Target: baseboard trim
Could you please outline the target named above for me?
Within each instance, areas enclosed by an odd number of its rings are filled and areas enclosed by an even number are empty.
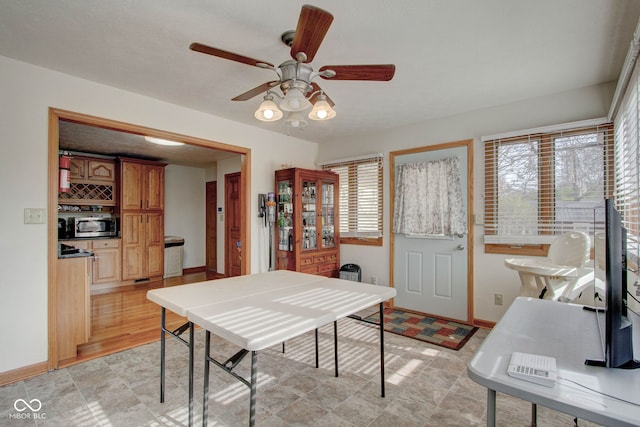
[[[206,266],[197,266],[199,267],[195,267],[185,268],[183,270],[183,275],[188,274],[204,272],[206,271]]]
[[[2,386],[16,382],[39,375],[48,372],[48,363],[46,361],[5,372],[0,373],[0,386]]]
[[[491,329],[496,326],[496,322],[489,321],[480,319],[474,319],[473,321],[473,325],[479,327],[487,329]]]

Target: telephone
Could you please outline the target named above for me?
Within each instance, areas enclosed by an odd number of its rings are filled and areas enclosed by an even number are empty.
[[[508,375],[514,377],[542,385],[548,387],[553,387],[556,381],[557,375],[555,358],[546,356],[517,352],[513,352],[510,361],[507,371]]]
[[[258,204],[259,210],[258,217],[263,218],[265,228],[267,225],[267,217],[266,213],[267,209],[266,203],[267,199],[267,195],[265,194],[258,194]]]

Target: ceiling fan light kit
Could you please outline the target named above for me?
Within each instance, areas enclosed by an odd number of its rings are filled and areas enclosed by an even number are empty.
[[[313,107],[308,116],[310,119],[318,121],[333,119],[336,115],[336,113],[327,101],[326,95],[320,92]]]
[[[324,66],[316,73],[309,64],[315,56],[333,20],[333,16],[328,12],[311,5],[304,5],[301,10],[296,29],[284,32],[281,36],[282,42],[290,48],[290,55],[293,60],[287,60],[277,67],[268,62],[255,59],[231,52],[197,43],[191,43],[190,49],[199,52],[240,63],[274,71],[280,79],[264,83],[231,99],[235,101],[246,101],[266,91],[263,101],[254,115],[259,120],[267,122],[277,121],[283,117],[287,128],[303,129],[308,124],[303,112],[313,107],[306,117],[316,121],[330,120],[336,116],[333,102],[313,80],[317,77],[324,79],[341,80],[389,81],[393,78],[396,67],[392,64],[362,65],[346,65]],[[279,84],[282,95],[271,91]],[[274,102],[274,95],[280,99],[279,106]]]
[[[283,99],[280,104],[280,108],[285,111],[293,112],[297,112],[304,111],[308,109],[312,106],[311,102],[304,96],[301,90],[296,87],[291,87],[286,93]]]
[[[301,130],[304,129],[307,124],[305,117],[305,115],[300,112],[292,112],[287,115],[285,120],[285,124],[289,130],[292,128]]]
[[[278,107],[273,100],[273,96],[268,92],[264,97],[264,99],[255,113],[255,117],[260,120],[268,122],[280,120],[283,116],[283,113]]]

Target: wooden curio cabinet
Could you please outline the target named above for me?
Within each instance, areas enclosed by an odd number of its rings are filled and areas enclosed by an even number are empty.
[[[338,175],[330,171],[312,170],[292,168],[276,171],[275,176],[276,206],[275,239],[276,255],[276,269],[285,269],[332,277],[338,277],[340,265],[339,249],[338,202],[337,196],[338,186]]]

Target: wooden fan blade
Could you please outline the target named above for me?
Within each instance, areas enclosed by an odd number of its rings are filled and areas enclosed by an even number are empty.
[[[360,80],[383,81],[388,81],[393,78],[395,71],[395,65],[391,64],[380,64],[376,65],[330,65],[324,66],[318,71],[332,70],[337,74],[333,77],[326,77],[321,75],[321,78],[335,80]]]
[[[314,6],[308,5],[304,5],[301,10],[290,52],[293,59],[298,60],[297,54],[302,52],[307,56],[302,62],[308,63],[312,61],[324,38],[333,20],[333,16],[328,12]]]
[[[250,99],[260,94],[277,85],[280,81],[271,81],[262,84],[239,95],[231,99],[234,101],[245,101]]]
[[[325,91],[321,89],[317,83],[313,82],[312,81],[311,85],[313,89],[313,93],[314,93],[309,99],[310,102],[314,105],[316,104],[317,98],[320,94],[319,91],[322,90],[322,93],[326,96],[326,100],[332,108],[336,105],[335,104],[329,97]]]
[[[188,46],[191,50],[202,53],[237,62],[243,63],[248,65],[257,66],[261,68],[266,68],[257,64],[265,64],[274,69],[274,65],[268,62],[255,59],[227,51],[208,46],[195,42]]]

